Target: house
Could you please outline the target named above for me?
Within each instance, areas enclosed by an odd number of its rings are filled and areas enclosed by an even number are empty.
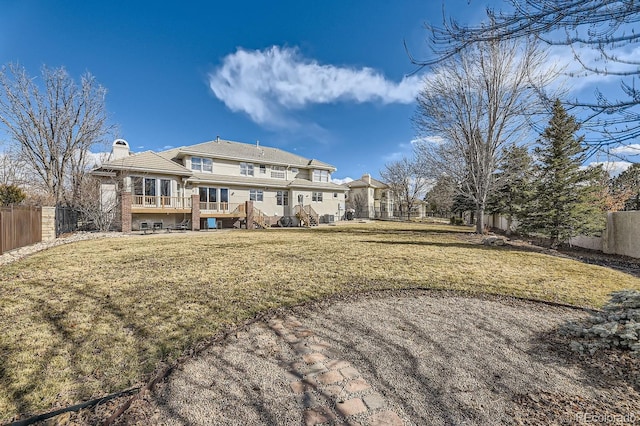
[[[394,198],[392,192],[388,186],[384,183],[371,177],[371,174],[364,174],[360,179],[349,182],[345,184],[349,189],[347,196],[346,203],[347,209],[353,209],[356,218],[381,219],[388,219],[393,217],[394,205]]]
[[[223,140],[218,137],[213,141],[157,152],[148,151],[136,154],[131,153],[127,142],[121,138],[113,142],[110,159],[91,173],[101,180],[102,202],[104,206],[118,204],[122,232],[144,229],[153,226],[164,228],[189,223],[190,229],[196,230],[208,227],[254,226],[265,227],[275,225],[288,226],[300,224],[310,225],[337,220],[344,212],[346,187],[331,182],[331,173],[335,171],[335,167],[315,159],[311,160],[276,148]]]
[[[374,178],[369,174],[364,174],[360,179],[349,182],[345,184],[349,189],[346,200],[346,208],[353,210],[356,218],[379,219],[407,219],[407,203],[386,184]],[[427,206],[423,200],[414,200],[410,214],[411,218],[422,218],[426,216]]]

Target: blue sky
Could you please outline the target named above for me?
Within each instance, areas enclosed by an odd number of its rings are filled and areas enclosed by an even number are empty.
[[[424,21],[441,22],[442,2],[421,0],[330,1],[314,2],[289,1],[201,2],[125,1],[92,2],[68,1],[2,0],[0,18],[0,65],[18,61],[34,77],[42,66],[65,67],[75,79],[88,70],[108,90],[107,107],[113,123],[119,126],[118,136],[126,139],[135,151],[156,150],[204,142],[215,137],[276,147],[335,165],[338,169],[333,178],[359,178],[364,172],[377,176],[385,163],[409,152],[414,133],[410,120],[415,108],[414,97],[420,87],[420,74],[408,75],[414,71],[402,44],[405,40],[416,57],[428,56]],[[446,0],[444,8],[466,22],[477,23],[483,18],[486,2]]]

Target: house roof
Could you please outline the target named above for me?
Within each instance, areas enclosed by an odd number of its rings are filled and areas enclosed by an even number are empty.
[[[340,191],[342,192],[346,190],[343,185],[336,184],[332,182],[311,182],[307,180],[299,179],[295,179],[289,183],[289,187],[310,188],[324,189],[332,191]]]
[[[225,184],[231,186],[244,186],[258,188],[266,187],[271,188],[294,188],[323,189],[336,192],[339,191],[341,192],[347,190],[344,186],[329,182],[312,182],[302,179],[287,180],[283,179],[255,178],[255,177],[221,175],[208,173],[199,173],[195,172],[190,180],[198,183]]]
[[[370,176],[370,183],[364,180],[364,176],[361,178],[344,184],[350,188],[369,187],[377,189],[384,189],[388,188],[388,185]]]
[[[262,146],[258,144],[250,144],[219,139],[194,145],[186,146],[165,151],[159,153],[160,156],[171,159],[184,157],[186,155],[206,156],[208,157],[250,161],[258,163],[265,163],[289,166],[302,167],[312,167],[334,171],[337,169],[333,166],[314,159],[308,159],[282,150],[277,148]]]
[[[179,164],[156,153],[151,151],[147,151],[140,153],[131,155],[127,157],[121,158],[104,163],[95,171],[112,170],[126,170],[157,173],[178,175],[183,176],[189,176],[193,175],[192,171]]]

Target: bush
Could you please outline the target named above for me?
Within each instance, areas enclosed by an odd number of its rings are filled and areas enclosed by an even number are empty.
[[[574,351],[583,352],[587,350],[592,354],[599,349],[618,348],[631,351],[635,356],[640,356],[640,291],[634,290],[624,290],[613,293],[609,302],[603,307],[603,311],[596,314],[589,319],[589,323],[583,324],[571,323],[566,328],[566,332],[581,339],[571,343],[571,347]]]
[[[450,219],[450,224],[453,225],[464,225],[464,221],[462,218],[454,216],[453,215]]]
[[[26,198],[26,194],[22,190],[22,189],[15,185],[10,185],[0,184],[0,206],[7,206],[11,204],[18,204],[22,202]]]

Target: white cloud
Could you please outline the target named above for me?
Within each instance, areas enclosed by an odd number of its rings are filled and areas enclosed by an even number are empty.
[[[426,137],[421,137],[415,138],[410,141],[410,143],[412,146],[419,143],[428,143],[439,144],[437,145],[444,143],[444,139],[442,137],[438,136],[430,136]]]
[[[254,122],[261,124],[284,125],[290,121],[282,113],[287,110],[299,110],[313,104],[324,104],[340,102],[378,102],[383,104],[396,103],[407,104],[413,102],[421,86],[421,78],[416,75],[404,78],[398,83],[386,79],[382,74],[370,68],[351,68],[320,64],[314,60],[303,58],[295,48],[287,48],[273,46],[269,49],[252,51],[240,49],[224,58],[221,66],[209,75],[209,85],[214,94],[230,109],[247,113]]]
[[[351,177],[347,177],[345,178],[333,178],[331,179],[332,183],[334,183],[340,185],[351,182],[355,179],[349,178]]]
[[[632,156],[636,155],[640,155],[640,144],[632,144],[624,146],[623,146],[611,149],[611,153],[619,155],[628,155]]]
[[[633,164],[626,161],[605,161],[603,162],[593,162],[588,165],[591,166],[603,165],[605,170],[609,173],[609,175],[613,177],[618,175],[629,168]]]

